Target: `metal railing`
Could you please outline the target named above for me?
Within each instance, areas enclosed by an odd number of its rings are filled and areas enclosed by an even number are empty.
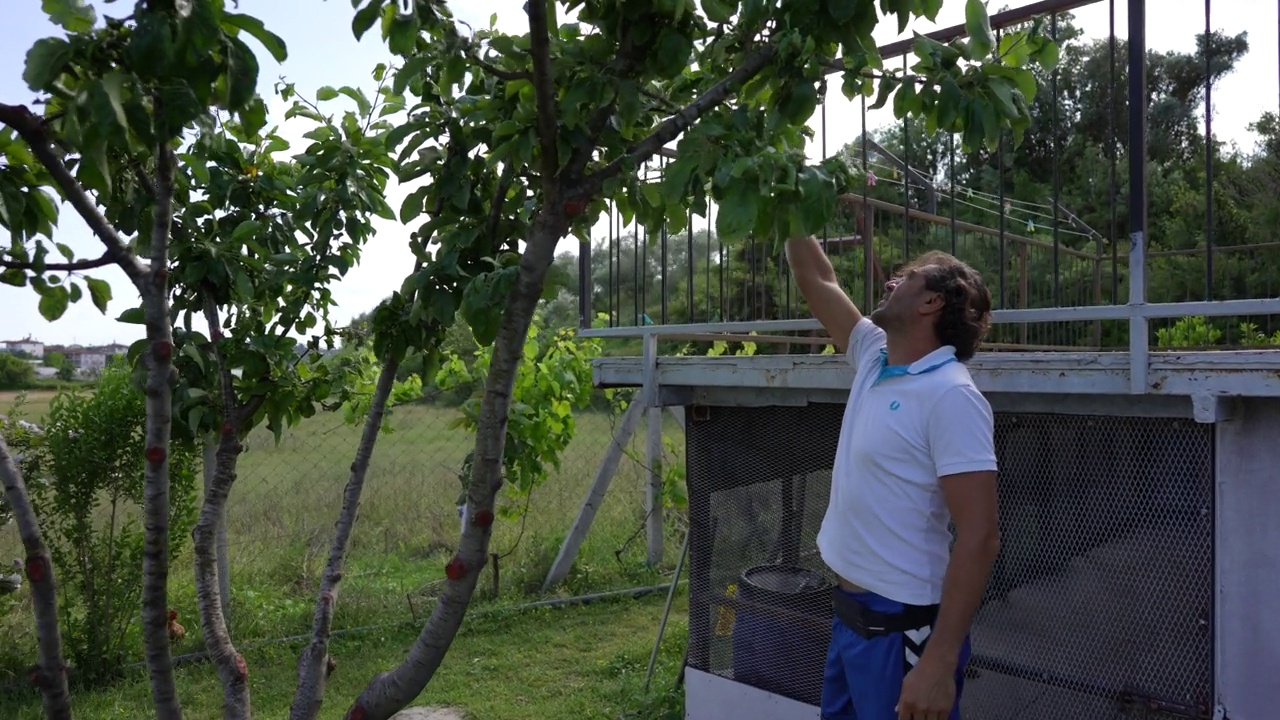
[[[1213,132],[1212,90],[1239,57],[1233,38],[1214,30],[1211,3],[1204,4],[1205,28],[1190,56],[1201,69],[1192,99],[1199,109],[1188,120],[1198,131],[1173,158],[1158,125],[1156,146],[1149,142],[1148,105],[1172,100],[1162,83],[1146,84],[1163,56],[1148,51],[1145,0],[1106,0],[1110,27],[1106,37],[1083,41],[1068,11],[1100,2],[1040,2],[991,16],[998,34],[1046,14],[1050,30],[1079,64],[1047,74],[1033,109],[1033,125],[1018,148],[1006,137],[994,153],[962,155],[953,136],[927,136],[920,122],[907,119],[878,138],[868,130],[866,99],[861,100],[862,133],[843,153],[869,180],[851,202],[856,211],[824,233],[823,242],[852,298],[872,307],[894,265],[930,249],[946,250],[975,266],[988,279],[996,305],[992,346],[1033,350],[1127,348],[1132,356],[1135,388],[1145,385],[1146,356],[1153,340],[1152,321],[1185,317],[1258,318],[1258,330],[1268,337],[1280,329],[1280,269],[1273,284],[1270,267],[1280,268],[1280,246],[1262,228],[1224,242],[1223,233],[1239,234],[1239,224],[1225,213],[1243,190],[1217,172],[1226,152]],[[713,334],[813,333],[821,327],[808,316],[777,242],[720,243],[713,232],[715,207],[693,216],[679,235],[636,228],[631,236],[612,215],[607,239],[580,247],[582,334],[598,337],[704,338]],[[1152,229],[1148,220],[1149,169],[1195,168],[1191,153],[1203,153],[1202,183],[1175,226],[1161,214]],[[814,119],[822,157],[829,156],[826,102]],[[911,41],[899,41],[880,48],[886,61],[901,57],[905,66]],[[1127,4],[1128,38],[1116,37],[1116,12]],[[962,26],[929,34],[941,41],[963,35]],[[1083,186],[1074,179],[1086,164],[1098,175]],[[1255,157],[1280,167],[1280,147]],[[1043,172],[1043,183],[1024,182],[1029,167]],[[599,312],[608,316],[607,327],[588,327]],[[661,175],[663,158],[646,172]],[[1029,195],[1028,187],[1043,189],[1041,196]],[[778,342],[811,342],[780,336]],[[1091,116],[1081,117],[1087,99]],[[1228,344],[1249,344],[1230,336]],[[1266,198],[1253,203],[1265,211]]]

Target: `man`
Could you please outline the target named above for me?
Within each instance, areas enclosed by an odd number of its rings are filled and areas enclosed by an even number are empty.
[[[979,605],[999,546],[993,417],[990,405],[976,388],[964,363],[974,355],[988,328],[991,300],[978,272],[948,254],[933,251],[917,259],[887,283],[884,301],[866,318],[839,286],[833,268],[816,238],[788,240],[787,257],[801,294],[855,371],[836,455],[829,505],[817,541],[823,560],[840,578],[833,602],[835,613],[822,693],[822,719],[836,720],[960,720],[958,707],[969,650],[968,630]],[[949,520],[956,526],[955,544],[949,553]]]

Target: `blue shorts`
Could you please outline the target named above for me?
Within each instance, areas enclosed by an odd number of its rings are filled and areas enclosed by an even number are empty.
[[[896,707],[905,675],[918,659],[928,641],[926,629],[904,633],[893,633],[866,640],[836,617],[832,626],[832,635],[824,672],[821,703],[821,717],[825,720],[897,720]],[[904,609],[901,604],[874,593],[847,593],[872,611],[886,613],[899,613]],[[965,637],[955,676],[956,702],[947,720],[960,720],[959,702],[963,686],[964,670],[970,656],[970,640]]]

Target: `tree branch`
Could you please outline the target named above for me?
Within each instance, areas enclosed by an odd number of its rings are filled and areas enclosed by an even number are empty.
[[[62,653],[62,642],[58,620],[57,593],[50,555],[41,535],[37,518],[21,475],[2,437],[0,437],[0,478],[3,482],[4,495],[15,519],[27,557],[25,563],[26,575],[32,586],[32,605],[36,620],[39,664],[32,670],[32,679],[42,692],[45,716],[53,720],[71,720],[71,712],[66,669]]]
[[[62,263],[46,263],[42,265],[43,271],[61,272],[74,272],[95,269],[118,263],[116,258],[109,249],[96,259],[84,260]],[[0,258],[0,268],[15,269],[32,271],[36,269],[34,263],[17,261]]]
[[[767,45],[758,50],[721,81],[680,111],[662,123],[649,135],[638,143],[629,151],[585,178],[579,187],[574,188],[576,194],[591,196],[597,193],[605,181],[619,175],[629,163],[635,167],[647,160],[693,125],[705,114],[728,99],[734,90],[759,74],[773,61],[776,51],[772,45]]]
[[[528,80],[533,81],[533,73],[526,71],[510,71],[499,68],[484,60],[474,53],[467,53],[474,63],[487,72],[499,79],[507,81]]]
[[[23,105],[13,106],[0,103],[0,123],[11,127],[28,145],[36,157],[48,171],[68,202],[72,205],[107,248],[106,254],[112,257],[112,261],[118,263],[136,285],[149,283],[148,274],[144,265],[132,252],[97,208],[51,147],[51,143],[42,121]]]
[[[526,6],[530,24],[531,48],[533,67],[533,82],[536,100],[537,130],[540,146],[542,183],[545,203],[555,203],[558,199],[559,154],[558,145],[558,123],[555,106],[556,91],[551,66],[547,0],[528,0]]]

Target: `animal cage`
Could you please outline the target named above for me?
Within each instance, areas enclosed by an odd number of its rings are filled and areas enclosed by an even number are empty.
[[[965,716],[992,720],[1110,718],[1120,706],[1161,707],[1207,715],[1211,706],[1213,473],[1212,428],[1187,418],[1000,412],[996,417],[1004,546],[973,630],[974,649],[964,695]],[[687,414],[691,549],[689,667],[810,705],[818,704],[832,617],[830,595],[833,580],[817,556],[814,540],[825,510],[843,405],[819,402],[801,407],[711,407]]]
[[[979,354],[969,368],[995,411],[1003,544],[974,625],[962,705],[966,717],[983,720],[1110,720],[1121,718],[1268,720],[1274,717],[1271,686],[1280,667],[1280,626],[1273,600],[1280,591],[1280,525],[1273,518],[1280,501],[1280,478],[1272,447],[1280,432],[1280,351],[1152,353],[1149,370],[1158,391],[1132,395],[1123,357],[1084,353]],[[656,404],[684,407],[690,535],[688,669],[685,677],[687,719],[815,720],[830,627],[832,578],[814,544],[826,506],[843,407],[853,372],[840,356],[776,355],[745,357],[662,357],[646,372],[643,358],[598,358],[594,378],[603,387],[638,386],[651,377]],[[1057,392],[1043,392],[1048,376]]]

